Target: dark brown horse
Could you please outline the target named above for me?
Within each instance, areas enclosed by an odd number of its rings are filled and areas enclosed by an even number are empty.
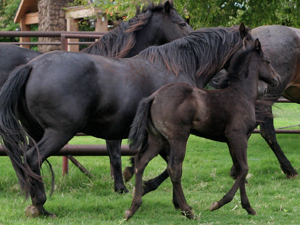
[[[109,57],[120,58],[131,57],[150,46],[155,45],[161,45],[182,37],[194,30],[182,19],[175,9],[172,1],[167,1],[163,4],[154,4],[150,2],[143,8],[141,12],[138,11],[136,16],[126,21],[121,23],[118,27],[106,34],[96,42],[82,51],[89,54],[100,55]],[[0,86],[1,88],[7,79],[10,72],[18,66],[25,64],[42,53],[12,45],[0,45]],[[121,140],[106,140],[108,152],[110,157],[110,161],[113,169],[114,177],[114,190],[121,193],[128,191],[124,184],[122,177],[121,156]],[[42,129],[40,135],[35,135],[36,141],[39,141],[43,134],[43,130]],[[35,126],[40,127],[37,123]]]
[[[263,50],[268,58],[270,58],[272,66],[281,77],[281,80],[277,87],[268,87],[262,97],[262,99],[267,100],[274,103],[282,96],[296,103],[300,103],[300,29],[277,25],[273,25],[271,26],[264,26],[258,27],[252,30],[252,35],[260,40]],[[281,168],[288,178],[298,176],[298,172],[293,167],[282,150],[277,140],[273,121],[273,117],[265,116],[259,113],[258,119],[260,127],[260,133],[272,150],[280,163]],[[272,114],[272,104],[267,104],[259,109],[264,111]],[[266,85],[262,82],[261,82],[258,89],[265,90]],[[236,177],[234,167],[231,173],[232,177]],[[217,79],[218,75],[214,77]]]
[[[191,208],[186,202],[181,185],[182,165],[185,156],[187,140],[190,134],[218,141],[227,143],[233,162],[237,169],[238,173],[237,179],[228,193],[219,201],[213,203],[209,209],[215,210],[230,202],[239,188],[242,206],[250,215],[256,215],[255,211],[250,205],[245,188],[245,179],[248,171],[247,158],[247,145],[248,137],[256,126],[255,105],[257,98],[258,78],[275,87],[278,83],[279,75],[275,72],[268,59],[265,58],[261,49],[260,43],[257,38],[254,42],[249,43],[233,57],[227,77],[223,84],[224,89],[214,90],[199,89],[184,83],[177,83],[169,84],[161,88],[149,97],[142,100],[139,105],[129,136],[132,149],[139,150],[135,157],[135,175],[136,179],[134,196],[130,209],[125,212],[125,219],[131,218],[136,211],[141,206],[143,193],[142,176],[145,168],[149,161],[163,151],[167,153],[168,159],[167,170],[172,182],[174,194],[182,214],[190,218],[194,218]]]
[[[224,28],[220,27],[203,29],[192,32],[187,36],[167,44],[148,48],[133,58],[119,59],[80,53],[64,52],[57,51],[44,54],[36,58],[26,65],[21,66],[12,73],[0,92],[0,134],[18,177],[22,188],[31,196],[32,204],[26,211],[31,216],[31,209],[43,215],[55,216],[45,211],[44,206],[46,196],[40,172],[40,166],[47,158],[60,150],[76,133],[81,132],[103,139],[116,140],[127,138],[139,101],[143,98],[149,96],[161,87],[168,83],[181,82],[190,84],[194,86],[203,87],[224,65],[235,52],[242,47],[242,37],[252,38],[243,24],[238,28]],[[26,152],[28,138],[40,140]]]

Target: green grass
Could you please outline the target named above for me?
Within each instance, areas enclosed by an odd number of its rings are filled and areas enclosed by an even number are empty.
[[[238,192],[232,202],[213,212],[208,211],[211,203],[222,198],[232,186],[233,180],[228,176],[231,165],[231,161],[226,144],[211,141],[193,136],[189,139],[187,152],[183,167],[182,183],[187,201],[194,209],[194,213],[198,216],[198,220],[189,220],[182,216],[179,211],[174,210],[171,202],[172,194],[172,187],[169,179],[165,182],[155,191],[143,197],[143,205],[129,221],[123,221],[124,211],[130,207],[132,197],[131,193],[123,195],[116,194],[113,190],[113,182],[110,176],[109,157],[76,157],[94,176],[90,179],[80,172],[74,165],[70,163],[69,175],[62,177],[62,157],[49,157],[56,176],[55,190],[52,197],[47,200],[45,208],[58,216],[57,220],[43,217],[27,219],[24,213],[25,208],[30,205],[30,201],[25,201],[24,196],[20,195],[18,183],[10,162],[7,157],[0,157],[1,174],[0,179],[0,225],[15,224],[86,224],[167,224],[295,224],[299,224],[300,218],[300,178],[286,179],[284,174],[280,170],[278,162],[273,153],[259,134],[253,134],[249,140],[248,157],[249,169],[247,191],[252,207],[257,211],[258,216],[249,216],[241,206]],[[300,106],[292,104],[277,104],[279,107],[274,107],[275,121],[275,127],[287,126],[299,124],[298,117],[300,110]],[[293,134],[278,134],[277,137],[286,155],[290,160],[297,171],[300,171],[299,135]],[[160,157],[156,157],[146,168],[144,179],[152,178],[164,169],[166,165]],[[104,141],[88,137],[76,137],[70,144],[104,144]],[[50,173],[45,165],[43,171],[48,196],[50,188]],[[128,189],[132,190],[134,183],[134,179],[126,184]],[[123,168],[128,164],[127,157],[123,157]]]

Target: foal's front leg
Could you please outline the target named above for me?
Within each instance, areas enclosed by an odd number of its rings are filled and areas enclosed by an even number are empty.
[[[230,152],[234,165],[237,170],[237,179],[236,179],[234,184],[227,194],[219,201],[213,203],[210,208],[211,211],[221,208],[221,207],[230,202],[231,202],[238,188],[240,187],[241,203],[243,207],[249,214],[254,215],[256,214],[255,210],[250,206],[250,203],[247,196],[245,188],[245,182],[248,171],[247,156],[247,136],[243,137],[241,137],[237,134],[233,134],[231,139],[229,140],[228,145]]]

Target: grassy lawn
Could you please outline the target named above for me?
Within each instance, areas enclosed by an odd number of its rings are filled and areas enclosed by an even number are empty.
[[[59,217],[55,219],[41,217],[32,219],[27,219],[24,213],[25,208],[30,205],[30,201],[25,201],[24,196],[20,195],[19,186],[15,174],[7,157],[0,157],[1,174],[0,179],[0,225],[17,224],[134,224],[142,225],[147,224],[274,224],[299,224],[300,218],[300,178],[286,179],[280,169],[279,164],[273,153],[259,134],[253,134],[249,140],[248,155],[249,170],[247,192],[251,205],[259,215],[250,217],[241,206],[239,193],[237,193],[232,202],[213,212],[208,211],[211,203],[222,198],[233,185],[233,180],[228,176],[231,165],[231,161],[226,144],[211,141],[193,136],[189,139],[186,157],[184,161],[182,181],[185,195],[189,205],[193,207],[197,220],[189,220],[182,216],[179,211],[175,211],[171,202],[172,198],[172,186],[169,178],[155,191],[143,197],[143,205],[129,221],[123,221],[124,211],[130,207],[132,197],[131,193],[122,195],[113,192],[113,182],[110,176],[109,157],[76,157],[93,175],[92,179],[88,178],[70,163],[69,175],[62,177],[62,157],[50,157],[50,161],[53,167],[56,177],[55,190],[52,197],[48,197],[45,208]],[[286,155],[296,170],[300,171],[300,149],[299,134],[278,134],[277,138]],[[300,112],[300,106],[293,104],[286,104],[280,103],[273,108],[275,116],[275,128],[299,124],[298,116]],[[147,167],[144,176],[145,180],[152,178],[164,170],[166,165],[160,157],[156,157]],[[89,137],[76,137],[70,144],[104,144],[103,140],[99,140]],[[44,166],[43,171],[47,194],[49,195],[51,182],[49,170]],[[128,189],[132,190],[134,183],[134,179],[126,184]],[[128,157],[123,157],[123,168],[128,165]]]

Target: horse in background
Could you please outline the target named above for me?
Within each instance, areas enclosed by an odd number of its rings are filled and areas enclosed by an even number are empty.
[[[28,216],[32,216],[32,211],[38,212],[35,216],[40,214],[55,217],[52,213],[46,211],[44,205],[47,200],[40,172],[41,165],[47,158],[60,150],[76,133],[81,132],[100,138],[111,140],[118,140],[127,138],[138,104],[141,99],[150,95],[164,85],[170,83],[183,82],[194,86],[203,87],[224,65],[237,50],[243,47],[242,41],[244,37],[253,39],[243,24],[238,28],[225,28],[221,27],[201,29],[193,32],[182,38],[161,46],[153,46],[146,49],[133,58],[112,58],[80,53],[55,51],[41,55],[25,65],[21,66],[12,73],[0,92],[0,134],[7,152],[12,162],[20,182],[21,188],[31,197],[32,203],[25,211]],[[27,151],[27,140],[32,138],[39,141]]]
[[[200,89],[184,83],[176,83],[165,85],[149,97],[142,100],[138,107],[129,136],[131,150],[139,150],[134,158],[135,164],[135,186],[131,208],[125,212],[125,219],[130,219],[142,204],[143,187],[142,180],[144,169],[150,161],[162,151],[168,156],[167,165],[167,171],[172,181],[174,197],[177,201],[175,206],[180,208],[182,214],[189,218],[194,218],[191,208],[186,202],[181,184],[182,166],[185,155],[187,142],[190,134],[213,140],[227,143],[231,157],[237,170],[237,179],[227,194],[219,201],[213,202],[210,208],[211,211],[220,208],[232,200],[237,190],[240,189],[241,203],[243,208],[251,215],[255,215],[256,211],[251,206],[246,193],[245,181],[248,170],[247,157],[247,145],[248,137],[256,126],[255,105],[258,94],[257,88],[259,78],[274,87],[279,83],[279,76],[272,67],[268,59],[264,57],[260,43],[258,39],[247,44],[244,48],[234,55],[230,66],[228,70],[227,79],[223,81],[223,89],[213,90]]]
[[[172,1],[166,1],[165,3],[155,4],[151,2],[143,7],[141,11],[137,10],[136,16],[128,20],[123,22],[116,28],[103,36],[98,41],[81,51],[81,52],[89,54],[99,55],[116,58],[124,58],[131,57],[150,46],[155,45],[161,45],[185,36],[193,30],[176,11]],[[0,86],[1,88],[7,79],[10,72],[18,66],[26,63],[43,53],[11,45],[0,45]],[[113,170],[114,178],[114,190],[119,193],[128,192],[128,191],[124,184],[122,176],[121,153],[121,140],[106,140],[107,148]],[[39,141],[43,135],[43,131],[37,123],[31,126],[33,126],[40,130],[40,134],[35,136],[35,141]]]

